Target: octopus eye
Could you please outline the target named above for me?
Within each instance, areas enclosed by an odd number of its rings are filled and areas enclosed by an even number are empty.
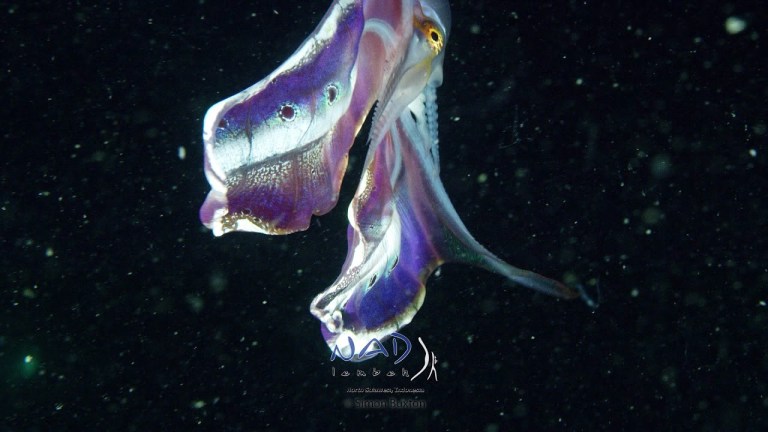
[[[222,128],[223,129],[228,127],[228,121],[226,120],[227,119],[221,118],[218,124],[218,128]]]
[[[296,116],[296,109],[290,104],[283,104],[278,111],[278,115],[280,119],[284,121],[289,122],[294,120]]]
[[[417,24],[417,29],[427,38],[427,42],[435,54],[437,54],[442,50],[444,43],[444,36],[442,32],[435,23],[428,20],[426,20]]]

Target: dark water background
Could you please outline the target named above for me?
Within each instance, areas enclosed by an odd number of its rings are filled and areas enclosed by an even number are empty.
[[[581,303],[560,301],[506,284],[498,276],[465,266],[448,266],[430,280],[425,305],[404,333],[413,340],[420,336],[439,357],[439,382],[422,382],[426,410],[362,410],[349,408],[348,386],[383,386],[381,380],[333,377],[327,351],[307,304],[336,277],[345,255],[346,206],[354,190],[365,149],[358,140],[339,206],[304,233],[283,237],[236,234],[215,238],[199,224],[196,213],[208,189],[202,171],[201,122],[208,106],[256,82],[286,59],[320,20],[327,2],[5,2],[0,10],[2,152],[0,182],[0,431],[88,430],[457,430],[764,430],[768,425],[766,330],[768,323],[767,175],[768,89],[766,14],[754,2],[524,2],[501,7],[490,1],[453,2],[453,26],[439,99],[443,180],[459,213],[476,238],[511,263],[558,278],[576,278],[601,294],[601,306],[594,312]],[[381,357],[365,367],[389,368],[393,361]],[[741,32],[726,31],[727,19],[746,25]],[[412,371],[420,367],[419,355],[413,353]]]

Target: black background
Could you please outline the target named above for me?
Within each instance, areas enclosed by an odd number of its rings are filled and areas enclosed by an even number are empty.
[[[557,278],[581,282],[601,296],[600,308],[553,299],[506,284],[500,277],[469,267],[449,265],[430,279],[424,308],[403,332],[413,340],[421,336],[439,358],[439,382],[422,383],[427,410],[361,410],[346,408],[348,386],[381,386],[382,381],[334,378],[317,322],[307,311],[310,300],[335,279],[346,252],[346,207],[356,185],[365,148],[363,138],[355,146],[339,206],[305,232],[281,238],[235,233],[216,239],[198,223],[197,212],[208,189],[202,170],[201,123],[207,107],[261,79],[290,55],[325,13],[327,2],[102,2],[4,3],[0,15],[3,140],[0,179],[0,430],[479,430],[638,430],[653,427],[671,430],[763,430],[768,424],[766,331],[768,274],[766,180],[767,131],[766,18],[754,4],[731,2],[522,2],[452,2],[453,24],[439,97],[443,180],[460,215],[477,239],[511,263]],[[746,30],[730,35],[724,25],[729,16],[746,20]],[[391,360],[380,358],[365,366],[389,367]],[[421,367],[416,350],[410,367]]]

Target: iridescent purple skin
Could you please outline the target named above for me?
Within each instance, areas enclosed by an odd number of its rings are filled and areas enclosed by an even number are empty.
[[[284,234],[306,229],[312,216],[326,213],[334,207],[347,162],[347,153],[365,116],[363,110],[349,110],[355,78],[355,65],[364,23],[361,3],[335,4],[313,34],[294,55],[274,73],[250,88],[213,106],[206,115],[204,132],[206,174],[213,188],[200,211],[201,221],[218,235],[231,231],[241,230],[275,234]]]
[[[424,104],[427,97],[423,95],[411,104],[385,136],[370,159],[360,187],[351,205],[348,255],[341,274],[333,285],[314,299],[310,310],[322,321],[321,329],[329,348],[357,361],[366,360],[352,355],[374,337],[381,341],[410,322],[424,301],[426,280],[438,266],[449,261],[476,265],[500,274],[521,285],[563,298],[577,298],[577,293],[560,283],[531,272],[513,267],[498,258],[473,239],[455,211],[439,178],[436,160],[431,153],[435,144],[427,126],[429,114]]]
[[[344,324],[350,328],[363,329],[368,333],[380,328],[389,327],[396,322],[403,324],[410,311],[414,312],[419,309],[423,301],[426,280],[435,268],[444,261],[444,255],[439,251],[446,250],[443,244],[442,225],[433,208],[434,199],[419,171],[408,168],[401,171],[402,175],[395,184],[395,192],[388,196],[380,196],[370,200],[358,211],[357,220],[370,218],[376,215],[377,200],[385,200],[394,206],[399,219],[399,250],[390,247],[392,254],[383,262],[388,263],[377,275],[373,284],[363,289],[355,290],[343,309]],[[392,140],[386,140],[380,144],[378,152],[392,154]],[[366,230],[362,234],[370,244],[377,239]],[[407,162],[412,155],[408,148],[404,148],[403,160]],[[383,165],[376,165],[374,170],[384,170]]]
[[[251,231],[269,234],[284,234],[308,228],[312,216],[326,213],[335,205],[346,165],[348,151],[366,116],[377,101],[363,174],[349,209],[348,254],[337,280],[313,300],[309,311],[320,320],[322,333],[330,349],[360,362],[354,349],[364,347],[373,337],[381,341],[411,321],[424,301],[426,280],[444,262],[459,262],[483,267],[516,283],[561,298],[575,298],[579,294],[558,282],[505,263],[473,239],[453,207],[439,178],[436,89],[442,83],[444,51],[450,28],[450,13],[447,0],[336,0],[313,34],[283,65],[259,83],[211,107],[204,120],[205,173],[212,188],[200,211],[201,221],[217,235],[233,231]]]

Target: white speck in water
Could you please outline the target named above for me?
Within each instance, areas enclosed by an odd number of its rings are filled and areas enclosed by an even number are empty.
[[[746,21],[744,19],[737,17],[733,16],[727,18],[724,25],[727,32],[732,35],[740,33],[746,29],[747,25]]]
[[[755,157],[757,156],[757,152],[756,149],[752,148],[754,149],[749,149],[749,151],[748,152],[751,157]]]
[[[671,158],[668,154],[662,153],[655,156],[651,159],[651,173],[654,177],[660,179],[669,176],[672,172],[672,167],[673,169]]]
[[[184,146],[179,146],[178,149],[178,157],[180,160],[184,160],[186,157],[186,150]]]

